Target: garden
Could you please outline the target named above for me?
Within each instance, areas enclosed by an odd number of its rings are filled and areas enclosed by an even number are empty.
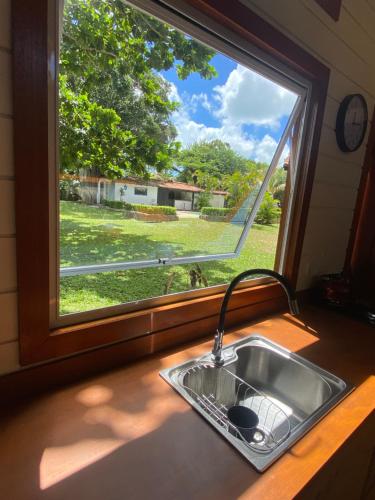
[[[177,256],[201,253],[202,247],[211,252],[230,250],[242,230],[242,226],[191,218],[156,223],[156,224],[125,218],[121,210],[114,210],[107,207],[91,206],[76,202],[62,201],[60,205],[60,258],[62,267],[146,259],[161,255],[167,256],[172,254]],[[267,225],[255,224],[238,258],[205,262],[195,265],[167,266],[66,277],[62,278],[60,284],[60,313],[65,314],[123,303],[202,287],[227,283],[234,275],[250,267],[262,267],[273,268],[278,234],[278,224]]]

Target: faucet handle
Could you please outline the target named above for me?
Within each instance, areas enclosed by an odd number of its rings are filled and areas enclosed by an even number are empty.
[[[220,351],[222,347],[223,335],[224,332],[222,331],[216,330],[216,333],[214,337],[214,341],[213,354],[215,354],[219,351]]]
[[[214,345],[212,351],[213,358],[216,365],[217,366],[221,366],[224,364],[224,360],[222,354],[222,348],[224,331],[218,329],[214,337]]]

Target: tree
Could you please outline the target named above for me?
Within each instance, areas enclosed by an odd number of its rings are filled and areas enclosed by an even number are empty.
[[[210,177],[217,179],[219,184],[222,180],[224,176],[239,172],[243,174],[248,173],[250,169],[255,167],[256,163],[243,157],[234,151],[229,144],[219,140],[214,140],[210,141],[202,141],[194,143],[190,147],[180,151],[176,160],[179,181],[188,182],[196,181],[199,173],[204,174]]]
[[[62,172],[77,173],[83,168],[107,177],[122,177],[129,173],[147,175],[149,166],[161,171],[171,166],[171,158],[177,154],[180,145],[176,140],[176,131],[170,117],[178,105],[170,99],[170,84],[157,72],[170,69],[175,63],[178,76],[183,79],[195,71],[204,78],[216,77],[216,70],[209,63],[215,52],[162,22],[127,5],[120,0],[65,0],[64,19],[60,51],[60,164]]]
[[[257,214],[255,220],[256,223],[266,225],[270,225],[275,223],[279,220],[281,212],[280,208],[278,206],[277,201],[273,197],[271,193],[267,191],[260,206]]]
[[[245,175],[240,172],[235,172],[231,175],[225,176],[223,180],[223,187],[229,194],[227,201],[227,206],[230,208],[235,207],[239,207],[248,195],[251,190],[257,185],[261,177],[258,171],[254,169],[254,171],[249,173]]]
[[[217,189],[221,189],[225,190],[230,194],[227,198],[227,206],[232,207],[239,206],[244,200],[252,188],[254,188],[263,178],[268,165],[263,163],[255,162],[240,155],[232,149],[230,145],[220,140],[197,142],[185,149],[179,152],[176,162],[179,166],[174,168],[179,172],[178,176],[179,180],[186,182],[193,182],[208,192]]]

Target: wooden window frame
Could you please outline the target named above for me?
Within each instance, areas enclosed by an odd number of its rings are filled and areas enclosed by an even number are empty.
[[[50,109],[48,98],[48,72],[53,70],[54,61],[49,60],[48,0],[36,0],[29,2],[14,0],[12,4],[14,122],[14,148],[15,152],[18,296],[19,333],[20,343],[20,364],[25,365],[48,360],[111,344],[127,342],[122,349],[135,350],[141,336],[152,340],[147,354],[163,347],[163,339],[168,339],[168,346],[209,334],[216,324],[222,293],[192,299],[60,328],[50,327],[50,290],[54,285],[49,272],[50,237],[53,233],[56,221],[52,220],[49,192],[56,187],[56,179],[49,167],[50,159],[48,114]],[[306,117],[314,126],[309,141],[305,141],[300,154],[301,168],[296,188],[296,201],[289,226],[290,230],[284,269],[285,275],[296,285],[315,168],[330,70],[316,59],[238,1],[227,2],[223,0],[186,0],[177,2],[180,7],[209,17],[284,64],[311,82],[311,104]],[[273,283],[242,289],[236,292],[230,305],[228,324],[242,322],[257,315],[278,310],[286,305],[281,288]]]

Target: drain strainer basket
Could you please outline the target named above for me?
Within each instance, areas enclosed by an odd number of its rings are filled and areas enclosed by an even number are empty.
[[[224,367],[217,367],[211,364],[201,363],[193,366],[181,373],[181,384],[203,411],[204,415],[224,429],[231,435],[240,440],[248,447],[260,453],[266,453],[272,451],[278,446],[289,436],[291,429],[290,421],[286,413],[275,400],[254,387]],[[228,417],[228,410],[234,406],[244,407],[257,415],[256,425],[250,430],[245,431],[240,427],[235,425]]]

